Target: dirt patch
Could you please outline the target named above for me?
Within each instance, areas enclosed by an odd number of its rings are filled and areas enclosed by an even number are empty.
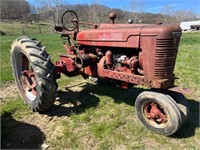
[[[12,82],[10,82],[6,83],[3,87],[0,88],[0,99],[2,104],[4,104],[6,101],[7,100],[11,98],[13,98],[17,96],[18,95],[18,91],[16,86],[13,80]]]
[[[13,118],[13,114],[5,115],[0,117],[5,118],[6,126],[8,125],[11,132],[3,141],[2,148],[11,149],[15,148],[42,149],[51,149],[49,145],[50,142],[57,137],[63,132],[63,126],[59,123],[63,120],[71,119],[69,117],[71,110],[80,105],[80,101],[69,101],[67,100],[79,98],[81,94],[75,94],[80,92],[83,88],[87,86],[87,82],[83,80],[78,80],[73,84],[69,84],[60,88],[58,92],[58,96],[53,106],[47,111],[43,113],[36,112],[26,115],[22,116],[18,119]],[[14,82],[10,82],[5,85],[0,90],[0,96],[1,104],[7,103],[8,99],[13,98],[19,95],[17,88]],[[35,142],[33,142],[33,138],[37,138]],[[29,127],[32,131],[27,131]]]
[[[21,119],[19,120],[21,121],[28,124],[33,125],[40,129],[44,134],[46,138],[41,146],[41,148],[45,149],[47,148],[43,148],[43,145],[48,148],[51,149],[51,147],[49,145],[50,142],[56,138],[54,137],[58,137],[63,134],[63,127],[60,123],[61,121],[70,119],[70,117],[69,117],[72,110],[79,105],[79,102],[78,101],[70,102],[69,98],[70,99],[76,99],[76,94],[74,96],[74,93],[78,93],[86,86],[87,86],[87,82],[83,81],[85,80],[80,80],[75,83],[70,85],[69,85],[61,87],[61,88],[58,92],[58,96],[53,106],[47,111],[43,113],[34,113],[28,116],[25,116]]]
[[[22,122],[15,119],[13,117],[11,113],[4,113],[1,117],[2,132],[1,137],[2,135],[1,144],[1,148],[6,149],[36,149],[40,148],[40,144],[41,146],[45,137],[44,133],[36,126],[32,125],[28,123]]]

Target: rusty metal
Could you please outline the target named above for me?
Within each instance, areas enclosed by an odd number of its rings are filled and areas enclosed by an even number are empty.
[[[142,69],[138,68],[137,71],[140,75],[144,75],[144,71]]]
[[[151,79],[144,76],[132,74],[131,70],[125,67],[119,67],[115,70],[111,70],[107,69],[104,68],[105,61],[106,59],[104,55],[98,64],[98,76],[102,78],[108,78],[115,79],[121,81],[130,83],[138,85],[144,85],[149,87],[156,88],[166,89],[171,86],[173,86],[174,81],[174,77],[173,77],[166,79],[159,79],[161,80],[155,79]]]
[[[26,91],[26,90],[30,92],[34,95],[38,94],[37,93],[36,88],[36,84],[37,86],[35,76],[33,70],[24,70],[26,71],[22,71],[22,75],[21,80],[22,81],[24,90]]]
[[[139,27],[131,28],[123,29],[123,28],[108,30],[109,29],[93,30],[84,30],[78,33],[77,36],[77,40],[80,45],[91,46],[97,46],[116,47],[121,47],[126,48],[124,47],[131,48],[138,48],[139,46],[139,37],[140,31],[142,27],[141,26],[137,26]]]
[[[121,82],[121,88],[123,89],[127,89],[128,88],[128,84],[130,83],[125,82]]]
[[[176,92],[185,94],[190,95],[196,91],[194,90],[182,87],[174,86],[176,87],[169,88],[168,90]]]
[[[108,50],[105,55],[106,57],[105,56],[106,60],[105,62],[108,68],[111,69],[113,64],[113,55],[111,51],[109,50]]]
[[[169,84],[170,86],[172,81],[170,79],[162,80],[152,80],[147,78],[143,76],[135,75],[122,72],[107,70],[109,69],[105,69],[102,71],[104,75],[102,76],[105,77],[118,80],[121,81],[122,81],[135,84],[138,85],[143,85],[154,88],[165,88],[169,87]]]
[[[174,82],[175,78],[173,73],[178,49],[179,41],[181,34],[181,28],[177,25],[146,24],[114,24],[114,19],[116,19],[116,13],[112,13],[108,15],[111,20],[111,24],[101,24],[92,29],[78,31],[80,23],[81,24],[86,22],[80,22],[76,14],[74,15],[76,20],[72,18],[71,22],[76,22],[78,28],[75,37],[77,43],[74,43],[64,28],[56,27],[54,29],[65,37],[68,44],[63,43],[67,54],[74,55],[73,58],[62,56],[60,60],[56,63],[57,72],[67,73],[76,71],[85,76],[91,76],[103,78],[108,78],[118,80],[125,83],[130,83],[148,86],[154,88],[168,89],[169,88],[174,87]],[[85,23],[89,25],[95,25],[90,23]]]
[[[73,54],[73,51],[70,50],[72,49],[68,48],[70,47],[65,44],[63,45],[66,50],[66,53],[69,54]]]
[[[80,72],[76,66],[75,63],[75,56],[73,55],[61,55],[60,58],[60,60],[55,63],[55,74],[59,74],[62,73],[66,75],[72,77],[70,76],[75,76],[80,74]]]
[[[86,54],[78,55],[75,59],[75,65],[79,68],[83,68],[88,66],[92,64],[93,63],[97,62],[97,60],[98,60],[96,55],[89,53],[91,54]]]
[[[20,81],[23,87],[20,89],[28,99],[33,103],[38,96],[38,101],[41,105],[42,108],[44,104],[46,111],[46,101],[42,103],[43,97],[39,101],[40,95],[46,95],[47,93],[42,90],[47,89],[50,83],[50,96],[56,94],[57,84],[53,81],[59,78],[62,73],[69,77],[80,75],[84,78],[98,78],[117,81],[116,84],[121,86],[121,88],[127,89],[130,84],[146,86],[160,92],[156,93],[144,92],[137,97],[135,105],[139,117],[145,126],[156,131],[158,128],[158,133],[162,133],[165,135],[169,135],[175,132],[187,118],[188,112],[188,105],[184,97],[175,96],[170,91],[182,92],[190,95],[193,91],[187,89],[174,86],[175,79],[174,70],[181,32],[180,26],[176,25],[146,24],[115,24],[116,14],[110,12],[109,17],[112,24],[100,24],[100,25],[78,21],[78,15],[73,11],[69,10],[64,13],[61,20],[63,27],[58,26],[54,27],[54,30],[61,35],[66,53],[65,55],[61,55],[59,60],[54,64],[55,70],[51,63],[50,56],[46,53],[45,48],[39,45],[33,40],[32,45],[26,48],[37,48],[29,54],[28,51],[24,51],[24,47],[20,48],[29,55],[31,60],[33,55],[39,62],[34,61],[33,65],[29,64],[29,60],[23,55],[15,54],[20,56],[19,69],[17,73],[20,74]],[[31,67],[36,66],[35,72],[37,69],[37,64],[43,73],[42,80],[35,80],[41,77],[35,73]],[[79,31],[79,25],[81,24],[93,25],[93,29],[90,29]],[[167,114],[161,104],[165,105],[164,101],[168,102],[167,106],[172,113],[173,117],[171,118],[169,113]],[[35,85],[42,86],[40,81],[46,84],[39,94]],[[28,38],[20,41],[16,40],[19,44],[23,46],[22,42]],[[159,96],[161,100],[153,99]],[[50,98],[48,94],[45,98]],[[53,102],[53,98],[48,105]],[[64,18],[69,21],[66,23]],[[172,95],[169,97],[165,94]],[[34,51],[38,51],[38,55]],[[177,123],[174,127],[173,123]],[[15,63],[13,67],[17,66]],[[17,46],[17,52],[19,51]],[[68,15],[71,17],[66,17]],[[39,109],[39,107],[34,109]]]
[[[123,61],[121,63],[129,66],[132,73],[135,74],[137,70],[138,61],[139,61],[137,56],[134,56],[129,59],[126,59]]]
[[[166,124],[167,122],[167,114],[166,114],[164,109],[159,104],[151,102],[152,103],[149,103],[145,106],[144,111],[144,115],[147,121],[153,121],[155,123],[160,125],[161,124]]]
[[[37,92],[36,87],[37,83],[36,82],[35,74],[32,68],[29,67],[29,61],[24,55],[22,58],[22,69],[21,73],[22,75],[20,79],[22,84],[23,90],[24,88],[25,93],[29,93],[29,92],[36,96]]]
[[[117,16],[116,17],[116,13],[112,12],[109,14],[109,19],[111,20],[111,24],[114,24],[114,20],[115,20]]]
[[[119,80],[125,82],[136,84],[138,84],[150,86],[151,84],[151,82],[143,76],[134,75],[129,73],[110,70],[108,69],[104,69],[105,58],[104,56],[100,62],[99,61],[98,68],[98,73],[99,77],[104,78],[109,78]]]
[[[95,24],[87,22],[79,22],[79,24],[81,24],[91,26],[94,28],[92,29],[97,29],[99,25],[97,24]]]

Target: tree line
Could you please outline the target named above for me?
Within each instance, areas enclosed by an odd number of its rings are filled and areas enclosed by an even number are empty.
[[[34,5],[30,5],[26,0],[17,0],[19,1],[11,0],[0,0],[0,8],[1,20],[8,19],[23,19],[27,21],[33,20],[38,22],[41,20],[54,23],[55,26],[61,23],[60,19],[63,13],[67,10],[71,10],[75,11],[78,15],[80,20],[86,22],[90,22],[100,24],[98,23],[105,22],[105,23],[109,22],[108,15],[111,12],[115,12],[117,15],[116,23],[127,23],[128,19],[132,19],[134,23],[154,23],[161,22],[169,24],[174,23],[179,23],[183,21],[191,21],[199,19],[198,15],[192,11],[188,10],[181,10],[175,11],[168,6],[164,7],[162,13],[158,14],[149,13],[145,12],[143,6],[144,4],[142,0],[130,0],[129,6],[126,10],[116,9],[112,9],[103,5],[97,1],[90,5],[86,4],[78,4],[74,5],[64,4],[62,0],[37,0],[42,5],[39,7],[35,7]]]
[[[4,19],[11,19],[26,18],[30,13],[30,7],[29,3],[25,0],[18,0],[20,1],[14,0],[0,0],[0,10],[1,20]]]

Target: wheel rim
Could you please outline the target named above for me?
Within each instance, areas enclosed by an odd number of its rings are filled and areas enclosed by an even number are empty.
[[[21,52],[19,56],[18,54],[17,61],[15,62],[20,62],[20,61],[22,62],[17,65],[17,70],[20,83],[21,86],[24,94],[30,101],[34,101],[36,97],[37,93],[37,88],[36,90],[37,83],[35,75],[30,63],[30,62],[26,56],[22,53]]]
[[[158,103],[152,102],[151,102],[144,105],[143,110],[143,114],[147,122],[151,125],[157,128],[161,128],[167,126],[168,122],[168,118],[167,114],[162,106],[161,107]]]

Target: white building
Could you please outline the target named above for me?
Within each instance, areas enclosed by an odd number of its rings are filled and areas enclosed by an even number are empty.
[[[188,21],[186,22],[182,22],[180,23],[180,27],[181,27],[183,31],[195,29],[193,30],[200,30],[200,21]]]

